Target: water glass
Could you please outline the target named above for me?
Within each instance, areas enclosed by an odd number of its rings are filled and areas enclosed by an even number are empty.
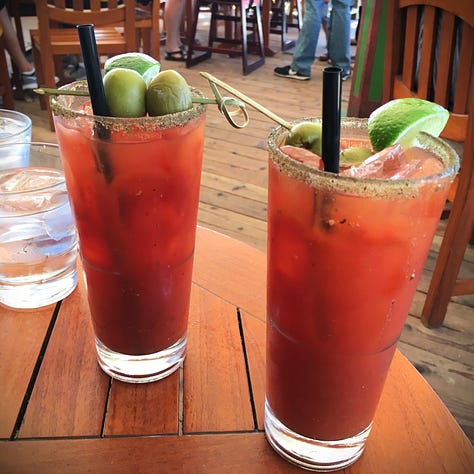
[[[0,143],[0,303],[6,306],[19,309],[27,309],[45,306],[58,301],[72,292],[77,285],[77,240],[75,227],[69,204],[58,146],[54,144],[40,143]],[[23,166],[15,166],[20,160]]]
[[[16,147],[14,152],[9,150],[8,148],[2,149],[1,159],[4,167],[8,163],[11,167],[16,166],[26,166],[29,149],[26,143],[31,141],[32,135],[32,122],[30,118],[24,114],[19,112],[5,109],[0,109],[0,144],[17,143],[24,143],[21,154]]]

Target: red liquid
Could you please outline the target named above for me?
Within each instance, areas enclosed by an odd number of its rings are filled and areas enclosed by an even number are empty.
[[[379,198],[338,193],[319,187],[312,187],[281,172],[270,159],[269,167],[268,254],[267,399],[276,417],[291,430],[308,437],[321,440],[345,439],[363,431],[372,421],[394,351],[416,289],[448,189],[446,180],[434,194],[429,184],[415,197],[393,197]]]
[[[183,126],[160,131],[133,131],[129,134],[112,132],[110,140],[98,144],[91,140],[89,127],[68,128],[66,121],[56,119],[56,130],[63,158],[68,189],[78,230],[82,260],[87,283],[89,304],[96,336],[106,346],[114,351],[131,355],[151,354],[167,348],[185,335],[188,315],[199,192],[205,120],[203,115]],[[100,158],[96,160],[94,149]],[[107,171],[102,171],[105,162]]]

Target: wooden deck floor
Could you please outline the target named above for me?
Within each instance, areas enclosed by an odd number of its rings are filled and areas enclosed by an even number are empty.
[[[199,224],[236,238],[262,250],[266,249],[267,155],[265,147],[266,137],[276,124],[250,108],[250,125],[242,130],[233,129],[218,112],[214,105],[208,109],[199,217]],[[444,326],[435,330],[425,328],[421,323],[419,317],[442,234],[442,225],[435,239],[399,345],[400,349],[418,369],[448,407],[471,440],[474,441],[474,384],[473,375],[474,297],[457,297],[450,303]],[[241,59],[218,55],[188,70],[181,63],[163,61],[163,69],[175,68],[185,76],[189,83],[211,95],[207,82],[199,74],[200,70],[209,72],[288,120],[321,113],[321,76],[324,63],[314,62],[312,81],[303,82],[287,80],[275,77],[272,72],[274,67],[289,64],[291,55],[280,52],[268,59],[266,64],[246,77],[241,75]],[[29,115],[33,121],[33,140],[56,142],[56,137],[49,129],[46,113],[40,110],[37,102],[16,101],[17,109]],[[474,248],[467,250],[462,270],[464,274],[474,275]],[[343,108],[347,110],[347,102],[351,87],[350,80],[343,84]],[[279,46],[275,37],[275,49]]]

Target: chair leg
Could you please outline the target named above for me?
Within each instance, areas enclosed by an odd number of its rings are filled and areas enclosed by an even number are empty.
[[[0,88],[1,92],[2,102],[1,108],[9,109],[14,110],[14,100],[12,87],[11,80],[9,76],[4,46],[3,38],[4,37],[0,36]]]
[[[260,7],[258,1],[256,3],[248,8],[244,8],[243,2],[241,2],[242,44],[243,75],[247,75],[265,63],[265,56],[263,40],[263,32]],[[248,62],[247,24],[247,16],[252,9],[255,17],[255,22],[256,30],[254,33],[254,43],[258,49],[257,53],[259,57],[251,63]]]
[[[196,57],[195,52],[196,43],[195,43],[198,20],[199,19],[200,7],[199,0],[194,9],[194,16],[192,20],[191,25],[188,41],[188,47],[186,61],[186,67],[188,68],[199,63],[200,62],[211,57],[211,51],[206,51]],[[212,11],[211,12],[211,22],[209,36],[209,45],[211,45],[211,40],[212,28],[214,27]],[[216,5],[212,5],[212,9],[214,9]]]
[[[424,325],[431,328],[436,328],[443,324],[449,302],[452,295],[461,294],[472,294],[474,290],[474,279],[457,281],[459,270],[463,260],[464,254],[474,229],[474,166],[470,170],[470,181],[466,178],[462,184],[460,181],[450,214],[445,233],[441,246],[422,312],[421,319]],[[456,292],[457,285],[461,288],[462,284],[462,291]]]
[[[32,38],[32,48],[36,74],[38,86],[41,87],[45,86],[45,82],[43,70],[43,65],[40,51],[35,43]],[[39,99],[40,105],[41,110],[47,110],[47,95],[39,95]]]

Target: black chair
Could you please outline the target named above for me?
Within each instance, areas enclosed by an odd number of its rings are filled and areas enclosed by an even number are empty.
[[[197,0],[190,32],[186,65],[190,67],[211,57],[212,53],[227,54],[231,56],[236,55],[242,56],[242,66],[243,74],[246,75],[264,64],[265,60],[261,14],[259,0]],[[207,46],[196,41],[197,28],[200,12],[208,11],[211,15]],[[250,62],[249,54],[257,55],[256,59]],[[196,52],[203,52],[197,56]]]

